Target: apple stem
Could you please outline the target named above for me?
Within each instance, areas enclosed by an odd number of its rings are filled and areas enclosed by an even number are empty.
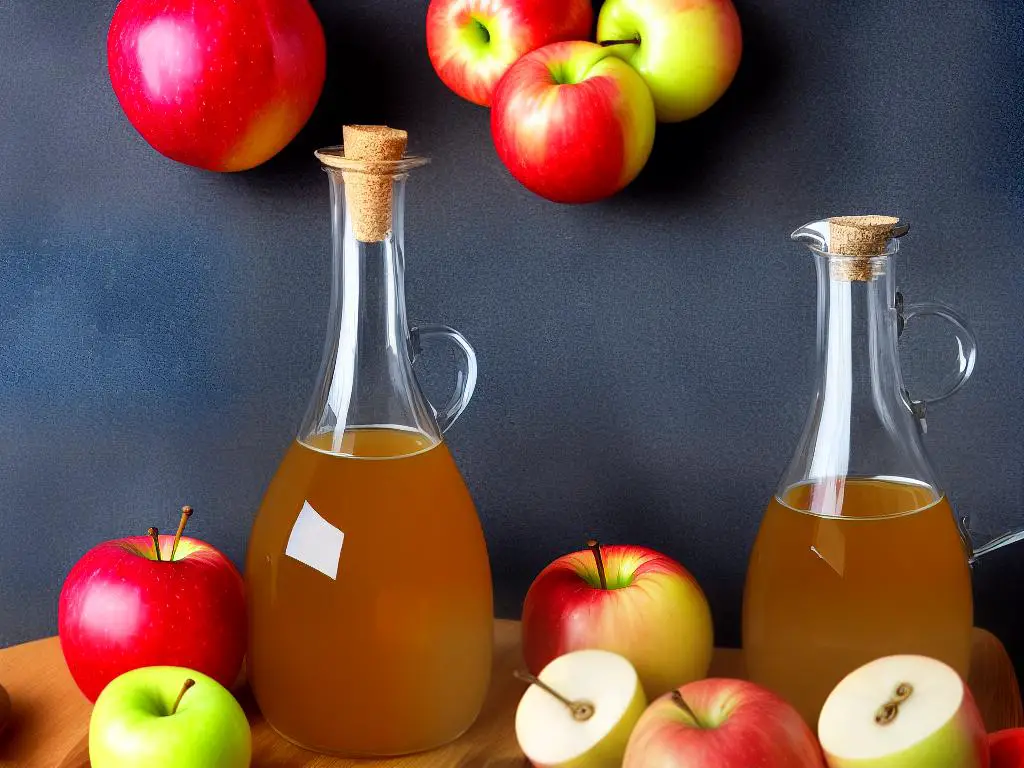
[[[673,690],[671,693],[671,698],[674,704],[684,711],[693,721],[697,727],[702,729],[706,727],[703,724],[685,700],[679,690]]]
[[[593,553],[596,563],[599,578],[600,586],[603,591],[608,589],[605,569],[603,559],[599,542],[592,539],[587,542],[587,546]]]
[[[186,505],[182,507],[182,512],[180,520],[174,539],[170,556],[170,560],[174,561],[176,550],[188,520],[193,513],[192,507]]]
[[[609,47],[619,45],[641,45],[641,39],[639,35],[637,35],[632,38],[626,39],[600,41],[600,45],[603,47]]]
[[[531,674],[515,670],[512,675],[520,680],[538,687],[565,705],[570,711],[574,720],[581,722],[589,720],[595,713],[594,705],[586,701],[574,701],[569,699],[553,689],[537,677]]]
[[[182,699],[186,692],[195,685],[195,681],[190,678],[184,681],[183,685],[176,698],[170,712],[172,716],[175,714]]]
[[[148,535],[153,539],[155,549],[156,561],[159,562],[162,560],[161,556],[159,538],[159,530],[155,527],[150,527],[147,531]]]
[[[884,726],[891,724],[899,714],[899,705],[907,700],[913,693],[913,686],[905,682],[900,682],[897,686],[892,697],[877,710],[874,718],[877,725]]]

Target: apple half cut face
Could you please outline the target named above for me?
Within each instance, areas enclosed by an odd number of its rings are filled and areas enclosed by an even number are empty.
[[[592,705],[594,714],[585,720],[577,720],[567,706],[536,685],[530,685],[517,708],[515,729],[522,750],[534,765],[549,766],[575,765],[583,758],[582,765],[605,765],[603,752],[611,750],[617,753],[611,758],[620,765],[628,735],[647,705],[635,669],[625,658],[610,652],[598,650],[583,650],[564,655],[549,663],[538,677],[543,682],[568,699]]]
[[[908,768],[935,768],[942,766],[972,768],[986,764],[984,727],[969,691],[956,671],[940,661],[922,656],[900,655],[875,660],[852,672],[838,684],[826,701],[820,715],[818,726],[819,739],[830,766],[897,766]]]

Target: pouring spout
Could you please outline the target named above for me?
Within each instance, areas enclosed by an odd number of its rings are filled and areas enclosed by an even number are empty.
[[[810,222],[795,230],[790,236],[791,240],[804,244],[811,248],[826,252],[829,250],[829,234],[830,230],[828,218]]]

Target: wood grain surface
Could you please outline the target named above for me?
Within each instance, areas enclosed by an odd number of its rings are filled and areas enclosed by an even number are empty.
[[[24,768],[88,768],[87,731],[90,705],[76,688],[65,666],[56,637],[0,650],[0,680],[7,688],[13,705],[7,733],[0,735],[0,766]],[[513,712],[525,686],[512,677],[512,671],[521,665],[518,622],[496,621],[495,662],[491,690],[479,720],[463,738],[444,748],[420,755],[381,761],[353,761],[318,756],[295,747],[278,737],[259,715],[245,688],[239,692],[253,728],[254,768],[524,768],[529,767],[516,745],[513,730]],[[987,631],[975,629],[970,685],[990,731],[1024,725],[1020,694],[1013,668],[1002,644]],[[743,677],[744,671],[741,651],[718,649],[710,674],[722,677]]]

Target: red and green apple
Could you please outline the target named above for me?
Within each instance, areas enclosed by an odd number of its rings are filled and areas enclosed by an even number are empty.
[[[261,164],[282,150],[308,121],[321,94],[326,74],[326,43],[320,22],[308,0],[261,0],[257,2],[222,2],[218,0],[120,0],[112,19],[107,38],[108,68],[113,89],[129,121],[155,150],[174,160],[213,171],[241,171]]]
[[[593,43],[576,41],[551,44],[523,57],[511,67],[499,83],[495,93],[491,119],[492,134],[498,155],[516,179],[536,194],[553,201],[565,203],[592,202],[610,196],[627,186],[641,171],[649,157],[654,141],[655,117],[650,91],[635,70],[607,49]]]
[[[251,733],[245,714],[231,693],[211,678],[195,671],[178,667],[147,667],[128,672],[111,681],[97,700],[91,716],[89,732],[89,761],[92,768],[248,768],[251,760]]]
[[[653,96],[658,122],[677,122],[690,119],[705,111],[725,93],[738,70],[742,51],[742,37],[739,17],[731,0],[606,0],[600,12],[597,30],[598,40],[627,61],[639,72],[649,87]]]
[[[490,107],[497,82],[522,55],[554,42],[589,38],[593,22],[593,12],[590,0],[432,0],[428,8],[426,25],[428,55],[435,70],[443,82],[458,95],[478,105]]]
[[[625,753],[623,768],[737,768],[825,768],[821,753],[813,734],[797,711],[774,693],[748,682],[728,679],[706,679],[686,685],[663,696],[651,704],[634,728]]]
[[[185,508],[177,536],[131,537],[105,542],[88,551],[71,569],[60,594],[58,621],[61,648],[72,676],[86,697],[94,702],[108,683],[125,672],[142,667],[171,665],[197,670],[230,687],[237,678],[246,649],[246,611],[243,580],[229,559],[208,543],[180,535],[191,509]]]
[[[530,672],[536,675],[556,657],[580,649],[601,649],[622,655],[635,666],[649,700],[681,685],[705,677],[710,665],[714,645],[711,613],[706,598],[693,576],[677,561],[648,548],[636,546],[600,546],[592,541],[589,549],[560,557],[544,569],[533,582],[525,599],[522,624],[524,657]]]

